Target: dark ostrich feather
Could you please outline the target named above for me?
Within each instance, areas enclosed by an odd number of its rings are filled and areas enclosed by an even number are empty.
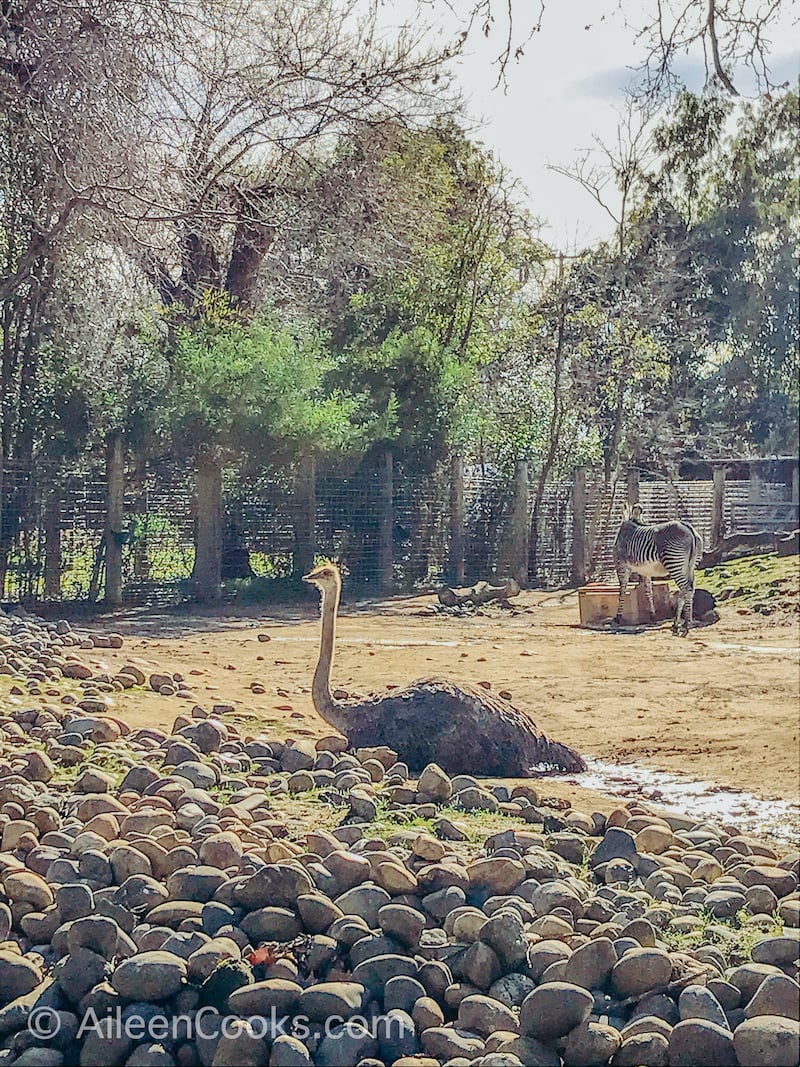
[[[437,678],[426,678],[367,702],[337,702],[337,710],[347,718],[346,734],[352,748],[390,745],[413,772],[419,772],[427,763],[436,762],[449,774],[465,773],[496,777],[520,777],[557,772],[577,773],[586,770],[585,762],[575,750],[538,732],[534,722],[510,703],[482,689]]]

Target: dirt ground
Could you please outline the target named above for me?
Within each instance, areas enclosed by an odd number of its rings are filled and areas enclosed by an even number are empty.
[[[797,624],[735,613],[721,604],[722,619],[713,626],[693,630],[687,640],[672,638],[668,624],[639,633],[600,632],[578,628],[577,596],[528,592],[519,597],[511,610],[496,607],[487,615],[456,617],[434,614],[432,596],[344,606],[339,626],[333,684],[351,694],[367,694],[432,673],[470,682],[489,681],[494,690],[509,690],[516,706],[530,714],[543,731],[578,748],[585,756],[618,764],[633,764],[741,789],[763,798],[800,799],[800,637]],[[191,684],[197,703],[233,705],[234,719],[248,733],[277,731],[282,736],[320,735],[331,732],[311,708],[310,683],[317,653],[319,621],[315,595],[310,590],[308,603],[297,608],[237,611],[237,615],[129,613],[104,622],[98,629],[123,633],[125,648],[83,653],[84,660],[112,670],[132,661],[146,671],[181,672]],[[133,725],[169,726],[177,712],[190,710],[185,700],[134,690],[116,695],[119,714]],[[584,801],[608,807],[614,801],[593,792]],[[558,794],[562,789],[551,779],[547,792]]]

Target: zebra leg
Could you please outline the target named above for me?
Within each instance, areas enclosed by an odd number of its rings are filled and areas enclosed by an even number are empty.
[[[684,611],[684,627],[682,636],[687,636],[693,621],[694,576],[689,579],[684,595],[685,596]]]
[[[649,618],[650,623],[655,623],[656,617],[653,596],[653,585],[652,578],[644,578],[645,584],[645,588],[647,599]]]
[[[627,565],[620,563],[617,567],[617,572],[619,583],[619,593],[618,610],[614,620],[615,624],[620,625],[622,621],[624,598],[626,593],[629,576],[629,569]]]
[[[679,589],[675,617],[672,630],[676,636],[687,636],[692,619],[692,605],[694,590],[693,575],[691,579],[684,571],[673,569],[670,575],[676,583]]]

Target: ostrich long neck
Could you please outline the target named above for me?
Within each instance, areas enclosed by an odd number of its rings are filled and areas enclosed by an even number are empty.
[[[330,690],[331,669],[334,651],[336,620],[340,596],[338,584],[331,594],[327,589],[322,591],[321,616],[321,640],[319,657],[312,683],[312,700],[316,711],[323,719],[346,735],[349,717],[343,707],[334,700]]]

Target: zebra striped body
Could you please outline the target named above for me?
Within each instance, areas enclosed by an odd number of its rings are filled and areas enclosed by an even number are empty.
[[[620,586],[620,595],[616,623],[621,621],[624,599],[630,574],[635,573],[645,580],[651,621],[655,620],[652,585],[652,579],[656,577],[669,577],[677,583],[679,592],[672,632],[686,636],[691,625],[695,567],[702,550],[702,540],[690,524],[676,521],[655,525],[646,525],[642,520],[642,508],[637,504],[632,506],[621,524],[614,547],[614,559]]]

